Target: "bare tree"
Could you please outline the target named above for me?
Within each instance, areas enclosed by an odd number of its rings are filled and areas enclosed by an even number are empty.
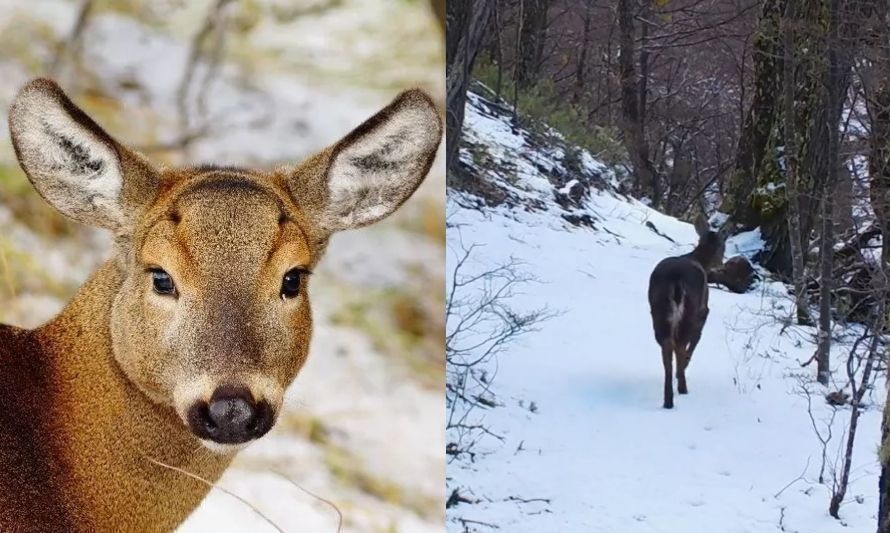
[[[475,2],[468,0],[449,1],[447,7],[448,12],[446,30],[446,135],[448,140],[446,150],[446,163],[449,173],[456,170],[457,156],[459,151],[466,100],[472,71],[477,55],[480,50],[492,9],[495,0],[486,0]]]
[[[880,352],[882,348],[881,333],[885,327],[885,307],[883,298],[875,313],[874,321],[854,343],[847,357],[846,368],[848,383],[850,390],[850,420],[847,432],[843,455],[841,459],[840,473],[833,478],[832,493],[829,505],[829,514],[835,518],[840,518],[839,511],[847,490],[852,462],[852,457],[860,415],[863,408],[863,400],[866,392],[871,387],[873,380],[873,374],[880,359]],[[861,357],[856,351],[862,341],[870,337],[865,357]],[[875,290],[886,291],[886,283],[882,280],[875,278],[877,282]]]
[[[190,127],[190,94],[193,90],[194,77],[203,61],[206,65],[206,71],[201,83],[195,91],[198,115],[203,120],[206,109],[204,96],[217,73],[222,60],[225,43],[226,25],[228,20],[226,8],[234,0],[215,0],[208,12],[202,25],[191,40],[185,71],[177,91],[177,102],[182,139],[186,139],[190,141],[181,143],[180,147],[185,148],[191,140],[200,137],[207,124],[200,124]]]
[[[839,125],[842,106],[841,93],[847,86],[847,72],[841,70],[850,68],[841,66],[839,33],[842,0],[829,0],[829,30],[827,49],[827,63],[828,67],[826,89],[827,123],[825,127],[828,136],[827,171],[822,186],[822,204],[820,242],[820,301],[819,334],[817,350],[817,378],[820,383],[827,384],[829,380],[830,367],[832,294],[833,278],[834,238],[833,196],[837,180],[839,160]]]
[[[537,82],[542,68],[548,23],[548,18],[551,0],[521,0],[519,29],[517,45],[516,76],[515,83],[520,88],[528,88]]]
[[[446,320],[445,350],[446,356],[446,429],[448,436],[446,455],[450,461],[467,459],[472,460],[477,443],[484,437],[503,439],[485,425],[476,412],[497,407],[498,403],[492,388],[494,377],[491,363],[522,335],[535,331],[541,323],[555,315],[545,307],[523,312],[514,310],[511,306],[513,297],[521,286],[535,281],[534,277],[522,271],[522,265],[512,258],[503,263],[473,271],[470,267],[477,245],[465,246],[461,243],[452,248],[454,263],[446,290],[445,316]],[[448,506],[463,500],[458,493],[458,488],[453,488]],[[460,241],[459,228],[450,225],[449,231],[459,236],[453,240]]]
[[[635,63],[635,23],[636,0],[619,0],[617,12],[620,37],[620,67],[622,114],[622,126],[625,146],[630,157],[634,178],[634,183],[637,193],[647,193],[651,195],[653,207],[658,207],[660,199],[660,190],[654,167],[649,157],[649,148],[645,138],[644,120],[645,92],[641,90],[641,79],[638,75]],[[647,65],[646,59],[648,55],[644,53],[641,60],[642,65]]]
[[[788,219],[793,268],[793,279],[795,295],[796,316],[798,324],[813,324],[809,314],[809,302],[806,284],[805,257],[806,253],[801,242],[800,210],[798,183],[800,168],[793,120],[784,120],[784,153],[787,177],[787,195],[786,200],[789,206],[789,215]],[[782,90],[783,112],[786,117],[794,117],[794,48],[793,44],[794,22],[794,4],[789,2],[782,20],[782,29],[783,69]]]
[[[874,51],[871,76],[867,78],[867,95],[866,102],[870,126],[869,147],[870,201],[882,236],[881,267],[885,278],[890,277],[890,206],[890,47],[886,46],[888,35],[888,5],[883,1],[876,8],[875,24],[871,26],[868,38]],[[886,394],[881,429],[881,443],[878,456],[881,466],[879,485],[878,533],[890,533],[890,386]],[[883,361],[886,369],[888,362],[886,354]],[[887,297],[886,292],[881,295],[883,300]]]
[[[47,75],[53,78],[59,78],[63,67],[66,63],[74,63],[78,58],[81,51],[83,34],[89,23],[90,18],[94,10],[95,0],[82,0],[79,5],[74,24],[69,34],[66,38],[59,42],[52,59],[47,69]]]

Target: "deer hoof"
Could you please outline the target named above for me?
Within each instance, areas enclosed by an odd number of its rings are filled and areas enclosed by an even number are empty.
[[[681,394],[688,394],[688,390],[686,386],[685,385],[682,385],[678,386],[678,393]]]
[[[665,401],[663,405],[663,408],[666,409],[672,409],[673,407],[673,401]]]

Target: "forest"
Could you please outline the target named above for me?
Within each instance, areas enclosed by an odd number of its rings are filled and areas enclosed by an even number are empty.
[[[547,134],[553,130],[567,143],[620,170],[618,190],[667,215],[688,221],[703,213],[735,236],[758,229],[764,245],[751,260],[772,278],[787,285],[794,311],[774,318],[785,327],[810,326],[814,350],[801,364],[821,386],[827,402],[844,406],[845,428],[838,471],[825,509],[837,519],[850,475],[850,460],[865,396],[875,393],[886,407],[884,384],[887,369],[890,245],[885,237],[890,229],[890,22],[887,2],[879,0],[500,0],[479,2],[452,0],[446,7],[448,190],[484,195],[484,187],[462,153],[472,155],[474,148],[462,137],[469,94],[482,94],[511,119],[512,127]],[[884,411],[880,460],[878,532],[890,532],[890,411]],[[853,350],[839,350],[839,337],[852,326],[857,333]]]

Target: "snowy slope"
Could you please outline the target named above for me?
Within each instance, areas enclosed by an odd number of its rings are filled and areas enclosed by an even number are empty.
[[[756,533],[774,531],[821,532],[874,530],[877,507],[877,455],[883,387],[868,394],[869,408],[861,417],[850,488],[838,522],[827,514],[830,490],[817,482],[823,450],[813,427],[826,434],[833,410],[823,399],[825,392],[842,387],[846,374],[836,366],[833,385],[826,390],[812,381],[813,368],[799,366],[813,354],[812,330],[790,326],[783,331],[778,319],[790,316],[790,302],[784,285],[764,280],[749,294],[737,295],[712,287],[709,322],[688,370],[689,396],[677,396],[674,410],[661,409],[662,369],[658,348],[653,338],[646,295],[648,276],[659,259],[689,251],[697,240],[693,227],[604,188],[588,188],[588,197],[575,209],[597,220],[593,228],[567,223],[555,198],[561,184],[540,174],[518,186],[503,177],[494,163],[481,169],[470,150],[463,150],[462,159],[488,181],[518,196],[534,197],[535,210],[514,206],[483,207],[475,196],[449,189],[449,246],[446,271],[449,277],[464,248],[478,244],[463,273],[479,273],[512,257],[539,280],[516,294],[509,304],[518,311],[547,307],[560,313],[518,341],[489,366],[495,408],[477,410],[470,416],[503,440],[490,436],[479,441],[474,458],[452,458],[448,466],[448,490],[470,500],[447,509],[450,531],[540,531]],[[529,150],[523,131],[514,132],[481,98],[475,96],[466,110],[470,145],[484,145],[488,153],[512,161]],[[827,451],[829,472],[835,463],[849,417],[849,407],[837,410]],[[753,254],[759,242],[757,231],[732,238],[726,255]],[[536,168],[560,169],[560,153],[550,154]],[[596,163],[587,165],[589,174],[601,174],[608,185],[614,175]],[[812,421],[803,389],[812,391]],[[834,349],[835,365],[848,347]],[[655,233],[646,221],[674,241]]]

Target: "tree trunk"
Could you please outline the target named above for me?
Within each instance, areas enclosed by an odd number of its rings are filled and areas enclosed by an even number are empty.
[[[450,41],[445,46],[451,53],[446,58],[446,167],[449,174],[456,169],[467,95],[473,65],[480,48],[492,9],[493,0],[478,1],[466,0],[453,0],[448,3],[448,13],[446,29],[447,40],[454,39],[454,43]]]
[[[754,76],[752,101],[739,138],[734,167],[729,180],[729,186],[722,209],[730,214],[734,221],[744,227],[752,228],[761,225],[760,213],[753,204],[754,194],[776,119],[781,76],[780,65],[782,51],[779,36],[782,15],[786,8],[786,0],[765,0],[753,40],[752,56]]]
[[[522,0],[520,15],[519,46],[517,50],[517,63],[516,82],[520,89],[530,88],[538,82],[543,61],[543,54],[546,38],[550,0]]]
[[[653,208],[658,206],[660,193],[655,170],[649,156],[649,150],[645,138],[640,106],[641,102],[641,89],[635,66],[634,25],[634,14],[635,0],[618,0],[619,35],[619,48],[623,141],[629,155],[633,172],[634,189],[637,194],[651,194]]]
[[[781,189],[788,186],[786,173],[781,170],[774,156],[782,144],[778,129],[768,130],[766,123],[784,125],[784,121],[793,120],[798,164],[797,180],[795,184],[798,206],[801,247],[805,254],[814,228],[820,220],[818,202],[823,197],[825,183],[830,173],[828,159],[831,128],[839,124],[843,101],[840,97],[829,106],[827,97],[829,84],[836,95],[843,95],[849,82],[852,53],[860,39],[853,24],[846,24],[839,40],[845,43],[844,53],[837,56],[836,75],[829,75],[827,56],[828,0],[813,2],[805,0],[787,0],[786,4],[795,4],[797,30],[793,36],[796,63],[794,88],[795,92],[793,117],[785,117],[784,106],[775,105],[772,112],[776,118],[760,117],[765,123],[755,130],[767,137],[752,182],[744,164],[747,154],[747,125],[754,123],[749,119],[740,141],[736,167],[724,207],[741,226],[751,228],[760,226],[765,245],[756,258],[766,269],[793,279],[793,263],[789,225],[790,212],[786,194],[781,194]],[[763,87],[755,87],[755,103]],[[755,49],[755,62],[757,55],[770,52]],[[776,78],[781,81],[783,75],[779,69]],[[767,35],[758,35],[756,41],[765,39]],[[768,28],[760,28],[761,33],[775,24],[767,24]],[[755,86],[768,84],[755,81]]]
[[[887,4],[882,2],[877,13],[878,25],[879,29],[874,40],[877,44],[878,56],[875,62],[875,71],[872,76],[874,83],[867,101],[871,123],[869,166],[871,203],[882,233],[881,265],[885,281],[890,274],[890,194],[890,51],[883,44],[887,38]],[[879,485],[878,533],[890,533],[890,388],[888,388],[882,421],[882,434],[879,455],[881,470]]]
[[[52,60],[47,69],[47,75],[63,83],[61,71],[66,62],[75,63],[77,60],[81,50],[83,34],[88,25],[95,4],[94,0],[82,0],[78,9],[74,25],[68,36],[59,43],[56,49]]]
[[[882,429],[881,446],[879,452],[879,457],[881,464],[881,472],[879,480],[879,498],[878,521],[877,533],[890,533],[890,388],[887,388],[887,394],[885,398],[885,404],[882,421]]]
[[[591,8],[589,4],[584,8],[583,20],[584,19],[583,35],[575,78],[575,87],[574,102],[577,104],[581,102],[583,97],[587,90],[586,83],[586,67],[589,53],[588,49],[591,45],[592,23]]]
[[[827,49],[828,69],[826,86],[828,145],[826,177],[822,186],[822,208],[820,298],[819,339],[817,350],[817,380],[824,385],[828,385],[830,374],[831,320],[832,271],[834,251],[833,194],[837,180],[837,170],[839,162],[839,132],[841,112],[841,89],[846,86],[840,57],[839,42],[839,5],[841,0],[830,0],[829,21],[829,36]]]
[[[794,120],[784,120],[784,152],[786,167],[787,194],[786,198],[789,208],[788,226],[792,259],[792,272],[795,294],[797,323],[803,325],[813,325],[809,314],[809,304],[806,286],[806,253],[801,242],[800,207],[798,187],[799,177],[799,158],[796,144]],[[785,117],[794,117],[794,63],[793,34],[795,21],[793,5],[788,5],[783,20],[782,34],[783,60],[783,73],[782,88],[783,113]]]
[[[503,66],[504,68],[503,49],[501,39],[501,30],[502,26],[499,3],[495,0],[493,3],[493,12],[495,35],[494,34],[495,57],[497,65],[497,71],[496,84],[494,90],[496,100],[501,98],[503,82]]]

